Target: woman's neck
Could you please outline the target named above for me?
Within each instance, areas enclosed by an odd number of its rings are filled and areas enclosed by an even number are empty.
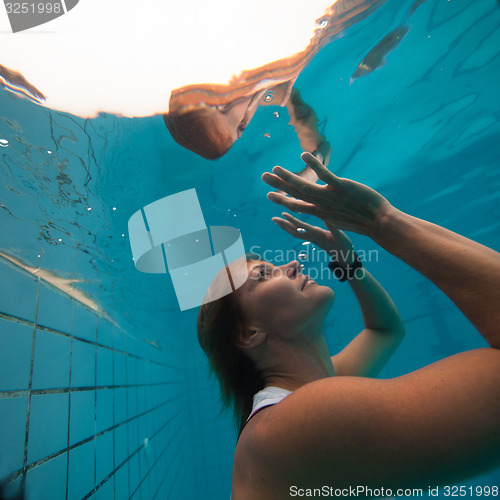
[[[266,386],[275,386],[290,390],[294,390],[310,382],[320,379],[333,376],[334,371],[325,337],[322,331],[315,335],[301,335],[291,339],[268,339],[267,351],[260,368]]]

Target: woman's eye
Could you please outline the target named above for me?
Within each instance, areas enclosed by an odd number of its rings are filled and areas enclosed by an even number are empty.
[[[239,123],[238,128],[242,133],[245,130],[246,126],[246,125],[245,121],[243,121]]]

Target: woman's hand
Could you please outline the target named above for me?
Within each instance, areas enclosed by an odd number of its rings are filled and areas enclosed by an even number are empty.
[[[296,238],[311,242],[327,252],[332,257],[338,260],[343,267],[350,265],[354,262],[353,245],[351,241],[345,233],[337,229],[330,223],[326,221],[327,230],[306,223],[298,219],[287,213],[283,212],[282,215],[284,218],[275,217],[271,219],[280,227]]]
[[[332,173],[310,153],[304,153],[300,156],[326,185],[318,185],[300,177],[278,166],[273,168],[273,173],[264,173],[262,179],[269,185],[290,195],[290,197],[280,193],[269,192],[268,199],[293,211],[315,215],[323,220],[326,224],[330,224],[339,229],[352,231],[363,235],[372,236],[381,217],[392,207],[388,201],[376,191],[364,185],[348,179],[339,178]]]

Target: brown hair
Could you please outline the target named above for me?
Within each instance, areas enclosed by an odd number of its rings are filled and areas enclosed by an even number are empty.
[[[264,387],[264,382],[254,363],[237,345],[238,333],[247,326],[241,306],[234,293],[230,294],[201,306],[198,317],[197,329],[199,342],[209,360],[211,370],[219,380],[221,400],[224,409],[232,407],[235,426],[241,431],[251,411],[253,400],[253,395]],[[247,256],[247,261],[256,260],[255,256]]]
[[[230,149],[233,144],[233,139],[228,131],[221,128],[215,117],[218,112],[214,107],[208,106],[201,106],[194,109],[183,111],[175,112],[163,115],[164,121],[172,137],[178,144],[195,153],[207,159],[213,160],[221,157]]]

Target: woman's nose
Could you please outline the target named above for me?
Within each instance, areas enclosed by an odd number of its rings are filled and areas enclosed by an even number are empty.
[[[295,278],[298,273],[299,273],[300,267],[300,263],[296,260],[294,260],[287,264],[286,263],[286,268],[285,270],[287,277],[291,278]]]

